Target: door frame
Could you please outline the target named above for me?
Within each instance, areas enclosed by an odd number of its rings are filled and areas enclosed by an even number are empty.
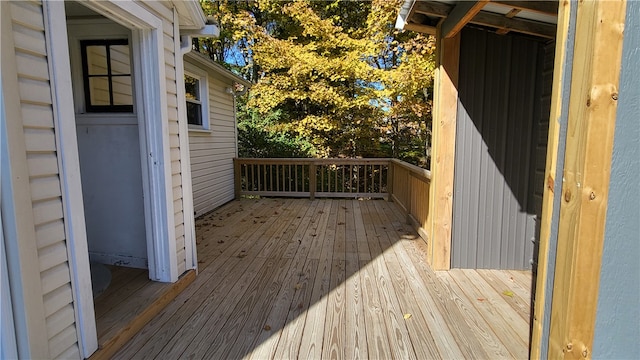
[[[137,100],[143,95],[138,86],[139,77],[137,73],[139,70],[134,66],[133,59],[136,55],[134,50],[133,37],[131,30],[123,27],[109,19],[73,19],[66,22],[69,39],[69,48],[72,83],[78,85],[73,87],[73,96],[75,108],[75,125],[91,125],[117,122],[120,125],[123,118],[135,120],[138,135],[140,166],[141,173],[139,177],[142,185],[145,237],[144,242],[146,250],[146,259],[137,257],[134,259],[119,255],[89,253],[90,261],[113,263],[117,261],[127,261],[133,267],[141,268],[147,266],[150,274],[152,270],[151,264],[152,248],[153,238],[150,234],[152,222],[151,211],[149,200],[149,183],[148,172],[145,163],[145,140],[142,127],[142,115],[139,109],[141,103]],[[132,112],[87,112],[86,108],[84,76],[82,69],[81,41],[88,40],[101,40],[124,39],[125,37],[128,41],[131,53],[132,82],[135,105]],[[136,180],[127,174],[122,176]],[[84,172],[81,166],[80,173]]]
[[[149,267],[149,277],[154,281],[175,282],[178,277],[170,161],[164,51],[163,43],[162,20],[135,2],[85,1],[83,5],[130,29],[132,33],[133,68],[138,69],[134,74],[134,81],[137,86],[136,108],[138,113],[141,144],[144,189]],[[55,124],[62,191],[74,298],[80,349],[83,356],[88,357],[97,349],[97,340],[89,264],[75,121],[75,110],[72,97],[66,95],[72,93],[71,72],[64,2],[44,2],[45,28],[48,49]]]

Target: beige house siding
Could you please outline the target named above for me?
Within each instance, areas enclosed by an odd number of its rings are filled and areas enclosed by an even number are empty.
[[[189,135],[191,170],[193,188],[194,210],[197,217],[226,203],[234,198],[234,186],[233,159],[236,155],[236,139],[235,108],[233,96],[226,92],[226,88],[232,86],[232,82],[221,76],[217,76],[215,71],[208,70],[208,82],[209,96],[208,100],[210,132],[191,131]]]
[[[62,188],[54,119],[43,9],[42,3],[37,1],[12,2],[2,10],[9,9],[15,54],[3,48],[3,60],[15,56],[17,71],[18,92],[23,127],[34,221],[35,239],[30,239],[37,246],[38,264],[41,281],[42,306],[46,317],[46,330],[48,342],[48,353],[50,358],[82,358],[78,342],[78,316],[74,301],[73,286],[69,260],[71,249],[67,247],[66,231],[66,221],[63,208]],[[171,179],[176,239],[177,243],[176,253],[178,272],[182,273],[186,270],[185,237],[181,172],[180,138],[178,120],[176,72],[176,59],[174,39],[174,12],[169,2],[144,2],[144,6],[163,20],[163,43],[165,51],[165,71],[167,94],[168,123],[171,165]]]
[[[43,306],[45,311],[49,353],[51,358],[80,358],[70,271],[67,248],[57,153],[47,55],[45,39],[43,10],[41,4],[34,2],[12,2],[10,7],[12,18],[20,102],[23,122],[32,202],[42,288]]]

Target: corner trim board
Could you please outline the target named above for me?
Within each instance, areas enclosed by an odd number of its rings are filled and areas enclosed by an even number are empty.
[[[187,122],[186,105],[185,101],[178,101],[178,116],[180,148],[183,210],[186,264],[186,270],[193,269],[197,270],[197,259],[194,211],[190,158],[189,143],[189,130]],[[183,53],[179,41],[174,41],[174,48],[176,59],[175,72],[176,70],[176,77],[177,95],[178,99],[185,99],[184,68],[184,64]],[[174,8],[174,37],[180,40],[179,17],[177,12]],[[207,93],[207,102],[208,104],[208,91]]]
[[[90,270],[80,171],[73,98],[67,95],[73,93],[70,62],[64,6],[64,2],[44,2],[43,6],[45,17],[45,28],[51,88],[59,172],[61,184],[66,240],[71,276],[71,280],[79,348],[80,352],[84,357],[88,357],[97,350],[98,346]]]

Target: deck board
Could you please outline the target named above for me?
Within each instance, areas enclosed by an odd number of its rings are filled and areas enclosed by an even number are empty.
[[[447,272],[433,272],[425,261],[426,243],[408,226],[395,204],[380,200],[242,199],[196,220],[200,272],[193,283],[148,324],[116,354],[115,358],[157,359],[174,358],[251,358],[256,359],[333,358],[337,359],[510,358],[528,357],[530,273],[488,270],[454,270]],[[511,291],[513,296],[504,295],[505,290]]]

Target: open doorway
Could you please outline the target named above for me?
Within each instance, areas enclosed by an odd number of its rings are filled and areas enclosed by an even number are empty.
[[[91,281],[93,293],[94,311],[98,341],[101,347],[136,316],[137,310],[131,308],[134,297],[150,299],[145,289],[149,287],[155,288],[163,285],[150,281],[159,278],[154,272],[155,243],[159,239],[153,236],[152,220],[156,211],[151,205],[151,197],[163,194],[150,192],[150,173],[147,169],[144,103],[142,87],[141,66],[133,59],[140,54],[140,41],[136,31],[121,25],[78,2],[66,1],[65,9],[74,104],[74,112],[88,252],[91,263]]]
[[[132,54],[132,42],[130,30],[74,2],[66,2],[67,18],[75,109],[75,116],[89,254],[91,263],[148,269],[143,180],[138,112],[135,106],[136,92]]]

